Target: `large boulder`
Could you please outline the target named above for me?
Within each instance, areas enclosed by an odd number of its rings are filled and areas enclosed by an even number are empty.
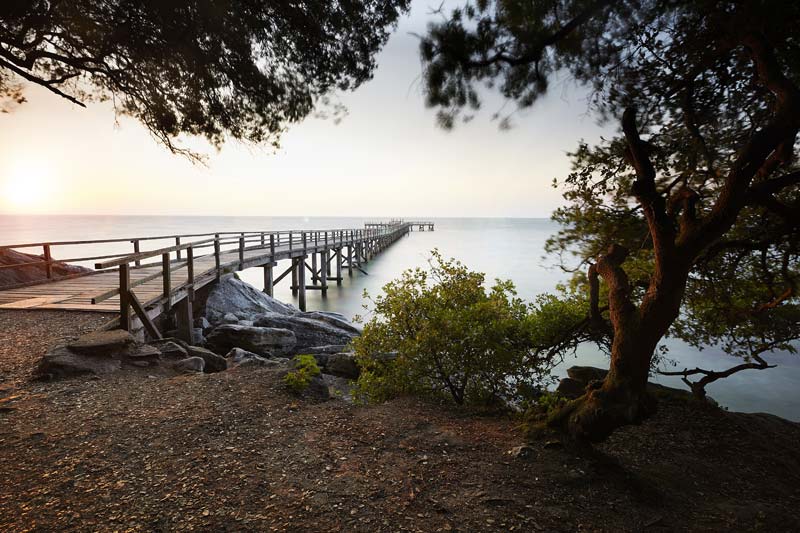
[[[187,350],[189,357],[198,357],[202,358],[205,364],[204,367],[204,372],[218,372],[226,370],[228,366],[227,361],[225,358],[209,350],[202,348],[188,345]]]
[[[560,380],[559,384],[555,390],[562,396],[568,399],[576,399],[584,394],[587,384],[572,378],[568,377]]]
[[[247,326],[232,324],[218,326],[211,331],[207,338],[208,345],[221,353],[226,353],[235,348],[240,348],[262,356],[284,355],[292,353],[297,343],[296,335],[288,329],[271,327]]]
[[[130,349],[136,346],[136,342],[129,332],[119,329],[114,330],[102,331],[97,331],[86,334],[66,346],[75,353],[96,356],[106,356],[126,352]]]
[[[255,318],[254,325],[260,327],[278,328],[292,331],[296,338],[295,354],[303,352],[306,348],[324,345],[346,345],[358,334],[352,330],[333,325],[327,321],[308,317],[311,313],[298,314],[289,316],[277,313],[264,313]]]
[[[39,375],[51,377],[61,377],[86,374],[99,375],[111,373],[121,369],[124,363],[133,366],[150,366],[160,359],[161,353],[156,347],[136,342],[128,332],[120,330],[91,332],[64,346],[55,347],[43,356],[38,369]]]
[[[566,370],[569,378],[583,383],[587,385],[593,381],[603,381],[608,373],[608,370],[589,366],[572,366]]]
[[[231,277],[222,280],[211,289],[205,303],[205,318],[213,325],[221,324],[226,314],[231,313],[241,320],[247,320],[256,315],[269,312],[285,314],[293,314],[299,312],[295,307],[283,303],[269,296],[235,277]]]
[[[79,375],[99,375],[111,373],[121,369],[122,365],[122,358],[116,358],[100,356],[94,356],[78,353],[65,346],[59,346],[46,353],[39,365],[38,374],[49,378],[64,377]]]

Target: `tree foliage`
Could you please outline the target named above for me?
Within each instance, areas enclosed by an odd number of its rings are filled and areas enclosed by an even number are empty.
[[[0,7],[0,92],[21,101],[19,80],[35,83],[79,105],[90,99],[112,99],[118,111],[140,120],[154,136],[175,152],[182,150],[173,143],[180,134],[199,135],[219,146],[227,137],[255,142],[277,142],[284,127],[305,117],[328,91],[352,89],[369,78],[375,66],[374,55],[387,39],[388,33],[409,0],[360,0],[279,2],[256,0],[5,0]]]
[[[699,347],[719,343],[731,354],[748,360],[734,369],[767,368],[762,355],[776,349],[791,350],[800,333],[800,258],[800,170],[796,154],[797,131],[800,126],[800,42],[796,35],[800,3],[783,1],[665,0],[481,0],[454,11],[449,18],[431,26],[421,46],[429,104],[440,108],[440,122],[448,127],[480,106],[482,86],[494,87],[521,107],[530,106],[547,88],[547,82],[556,72],[565,72],[591,88],[591,105],[601,119],[620,121],[620,134],[593,146],[582,143],[572,155],[574,169],[564,182],[567,205],[553,215],[564,227],[548,244],[577,274],[573,287],[587,302],[594,331],[611,335],[611,371],[602,388],[567,406],[560,421],[575,435],[599,440],[619,425],[638,421],[652,410],[643,388],[657,344],[669,333]],[[726,374],[697,368],[678,372],[688,381],[698,375],[697,389]]]
[[[523,402],[543,382],[562,351],[576,348],[574,338],[563,331],[578,317],[586,315],[580,303],[543,296],[534,304],[527,304],[517,297],[512,282],[499,280],[487,291],[484,274],[470,270],[458,261],[443,259],[438,251],[433,250],[429,269],[407,270],[400,278],[385,285],[382,294],[374,299],[373,317],[366,324],[362,335],[353,342],[358,363],[362,370],[358,384],[361,394],[371,401],[383,401],[402,394],[413,394],[437,398],[447,398],[458,404],[502,404]],[[552,350],[558,344],[561,350]]]

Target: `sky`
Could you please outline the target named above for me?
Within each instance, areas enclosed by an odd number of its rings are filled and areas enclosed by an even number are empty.
[[[109,103],[90,104],[85,110],[37,87],[26,88],[28,102],[0,116],[0,214],[241,215],[266,216],[547,217],[562,201],[560,192],[551,187],[553,178],[564,178],[570,170],[567,155],[583,138],[591,142],[614,131],[597,125],[588,110],[584,92],[565,75],[551,84],[550,93],[525,112],[514,114],[514,128],[503,132],[490,117],[496,111],[510,109],[498,95],[489,95],[478,118],[449,132],[436,127],[435,110],[424,107],[417,34],[422,34],[433,17],[430,0],[416,0],[379,56],[374,78],[352,93],[337,95],[349,112],[341,123],[313,117],[292,126],[283,137],[279,150],[230,142],[219,151],[201,142],[191,144],[207,155],[207,165],[199,165],[169,152],[132,118],[116,117]],[[450,0],[445,7],[462,3]]]

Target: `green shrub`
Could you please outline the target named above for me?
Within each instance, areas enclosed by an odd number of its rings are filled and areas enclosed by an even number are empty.
[[[549,414],[555,411],[567,403],[568,399],[557,392],[545,391],[537,400],[538,407],[546,413]]]
[[[294,370],[287,373],[284,378],[284,382],[291,391],[297,394],[302,393],[309,385],[314,377],[320,374],[321,371],[313,355],[296,355],[293,359]]]
[[[536,321],[531,318],[532,307],[517,297],[512,282],[498,280],[488,291],[484,286],[484,274],[471,271],[454,259],[447,261],[434,249],[429,270],[418,269],[405,271],[400,278],[385,285],[382,294],[373,300],[373,316],[364,326],[363,334],[353,341],[357,362],[362,370],[354,392],[364,401],[379,402],[399,395],[410,394],[447,399],[459,404],[521,403],[525,391],[538,386],[551,370],[552,355],[537,349],[536,343],[541,334]]]

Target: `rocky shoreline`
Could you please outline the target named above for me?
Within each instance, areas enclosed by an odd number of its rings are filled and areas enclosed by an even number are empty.
[[[324,398],[330,396],[325,391],[347,389],[346,380],[358,378],[359,371],[348,345],[361,331],[340,314],[328,312],[305,312],[274,299],[235,277],[221,280],[209,293],[194,324],[193,345],[173,337],[143,342],[139,341],[129,333],[121,330],[99,331],[88,334],[72,342],[53,348],[43,356],[37,374],[45,379],[81,375],[105,375],[129,369],[143,370],[155,374],[211,373],[238,367],[272,367],[290,369],[292,356],[303,354],[313,355],[322,371],[309,388],[313,394]]]

